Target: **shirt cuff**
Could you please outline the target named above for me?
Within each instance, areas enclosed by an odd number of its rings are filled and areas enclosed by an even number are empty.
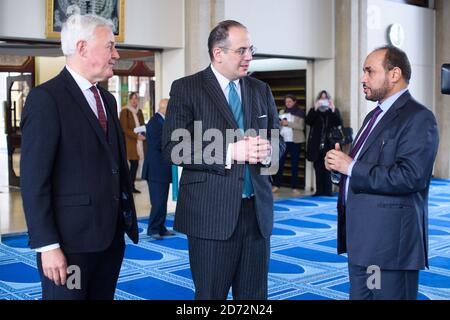
[[[59,243],[54,243],[56,244],[53,244],[38,248],[35,249],[35,251],[41,253],[56,249],[60,248],[60,247]]]
[[[232,143],[228,144],[226,156],[225,169],[231,169],[232,160],[231,157],[231,152],[232,144],[230,144]]]
[[[353,160],[349,166],[348,169],[347,176],[350,177],[351,177],[352,171],[354,166],[356,162],[356,160]]]

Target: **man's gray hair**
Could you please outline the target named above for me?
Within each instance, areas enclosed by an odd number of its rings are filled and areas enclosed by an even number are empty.
[[[97,27],[102,26],[108,27],[112,30],[114,30],[114,26],[112,21],[99,16],[92,14],[83,15],[75,14],[70,16],[62,26],[61,35],[61,44],[62,50],[65,56],[69,56],[73,55],[76,51],[76,46],[78,41],[83,40],[89,41],[94,38],[94,32]]]

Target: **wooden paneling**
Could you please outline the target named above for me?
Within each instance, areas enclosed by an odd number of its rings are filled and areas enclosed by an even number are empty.
[[[269,85],[272,91],[278,111],[284,109],[284,96],[288,94],[296,95],[299,108],[306,112],[306,70],[289,70],[287,71],[279,71],[257,72],[252,73],[251,76],[263,81]],[[305,148],[303,148],[300,155],[299,168],[299,187],[304,188],[305,184]],[[290,154],[286,159],[283,177],[282,186],[291,187],[291,167]]]

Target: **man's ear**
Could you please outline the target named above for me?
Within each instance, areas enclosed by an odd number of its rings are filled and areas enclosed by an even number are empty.
[[[214,59],[214,61],[219,62],[217,63],[221,63],[222,61],[222,57],[221,52],[222,54],[222,49],[218,47],[214,47],[212,51]]]
[[[85,57],[86,53],[87,43],[87,41],[83,40],[79,40],[76,45],[76,50],[77,52],[80,56]]]
[[[403,78],[402,71],[399,67],[394,67],[391,71],[391,80],[396,83],[400,81]]]

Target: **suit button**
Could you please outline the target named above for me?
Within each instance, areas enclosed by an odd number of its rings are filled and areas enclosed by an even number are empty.
[[[119,172],[119,170],[117,169],[113,169],[112,172],[112,174],[118,174]]]
[[[115,201],[119,201],[119,197],[115,195],[114,194],[113,198]]]

